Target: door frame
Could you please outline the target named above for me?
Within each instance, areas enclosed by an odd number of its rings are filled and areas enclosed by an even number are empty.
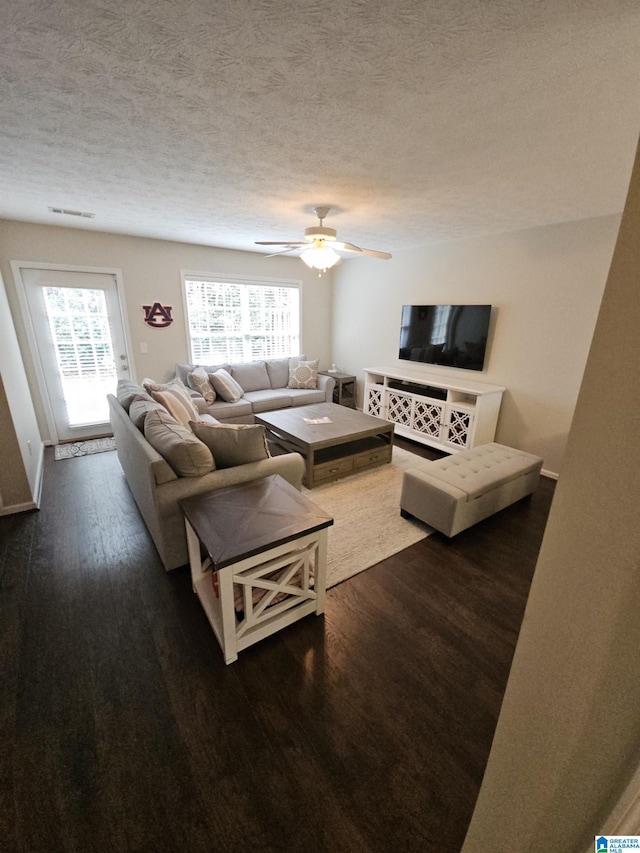
[[[124,287],[121,269],[83,266],[32,261],[23,261],[11,260],[10,262],[30,356],[49,435],[49,440],[44,440],[45,444],[59,444],[59,438],[41,359],[37,344],[35,331],[27,300],[26,287],[22,272],[25,269],[53,270],[53,271],[110,275],[114,277],[117,299],[123,327],[126,354],[128,361],[130,378],[135,379],[134,363],[131,357],[132,351],[128,318],[124,296]]]

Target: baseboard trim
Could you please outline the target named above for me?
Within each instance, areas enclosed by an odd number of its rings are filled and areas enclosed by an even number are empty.
[[[10,515],[32,510],[39,508],[35,502],[33,501],[7,506],[0,507],[0,516]]]

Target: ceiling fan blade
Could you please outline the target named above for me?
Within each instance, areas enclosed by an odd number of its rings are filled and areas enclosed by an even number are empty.
[[[299,247],[295,246],[289,246],[280,251],[271,253],[263,256],[265,258],[271,258],[277,256],[296,250]]]
[[[354,253],[363,254],[383,259],[389,259],[393,256],[390,253],[374,250],[362,248],[350,243],[334,243],[333,245],[336,249]]]
[[[389,253],[376,250],[366,249],[364,248],[360,250],[364,254],[374,257],[382,259],[389,259],[393,256]]]
[[[351,243],[345,242],[335,242],[331,244],[334,249],[350,252],[361,253],[363,250]]]
[[[295,242],[297,241],[255,241],[255,244],[269,246],[269,245],[278,246],[300,246],[309,245],[308,241]]]

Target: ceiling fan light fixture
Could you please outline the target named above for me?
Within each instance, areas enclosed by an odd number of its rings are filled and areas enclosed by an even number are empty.
[[[326,241],[335,241],[337,238],[337,231],[334,229],[322,226],[313,226],[305,229],[305,239],[310,242],[314,242],[319,239]]]
[[[337,242],[337,233],[335,229],[324,226],[323,222],[330,209],[328,206],[314,208],[319,220],[319,225],[305,228],[305,241],[292,240],[284,243],[275,241],[256,241],[256,245],[267,246],[281,246],[281,251],[271,253],[268,257],[284,254],[305,247],[300,256],[306,265],[311,268],[320,270],[320,275],[326,270],[334,266],[342,257],[331,247],[331,243],[342,252],[354,253],[360,256],[366,255],[382,259],[388,259],[392,257],[390,253],[360,247],[350,242]],[[313,244],[306,248],[307,243]]]
[[[300,256],[303,261],[309,268],[324,271],[334,266],[340,259],[340,255],[331,248],[326,246],[314,246],[304,251]]]

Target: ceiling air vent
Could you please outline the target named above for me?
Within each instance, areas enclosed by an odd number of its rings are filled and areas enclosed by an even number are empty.
[[[91,219],[96,217],[94,213],[80,211],[57,207],[48,207],[49,211],[58,214],[73,216]]]

